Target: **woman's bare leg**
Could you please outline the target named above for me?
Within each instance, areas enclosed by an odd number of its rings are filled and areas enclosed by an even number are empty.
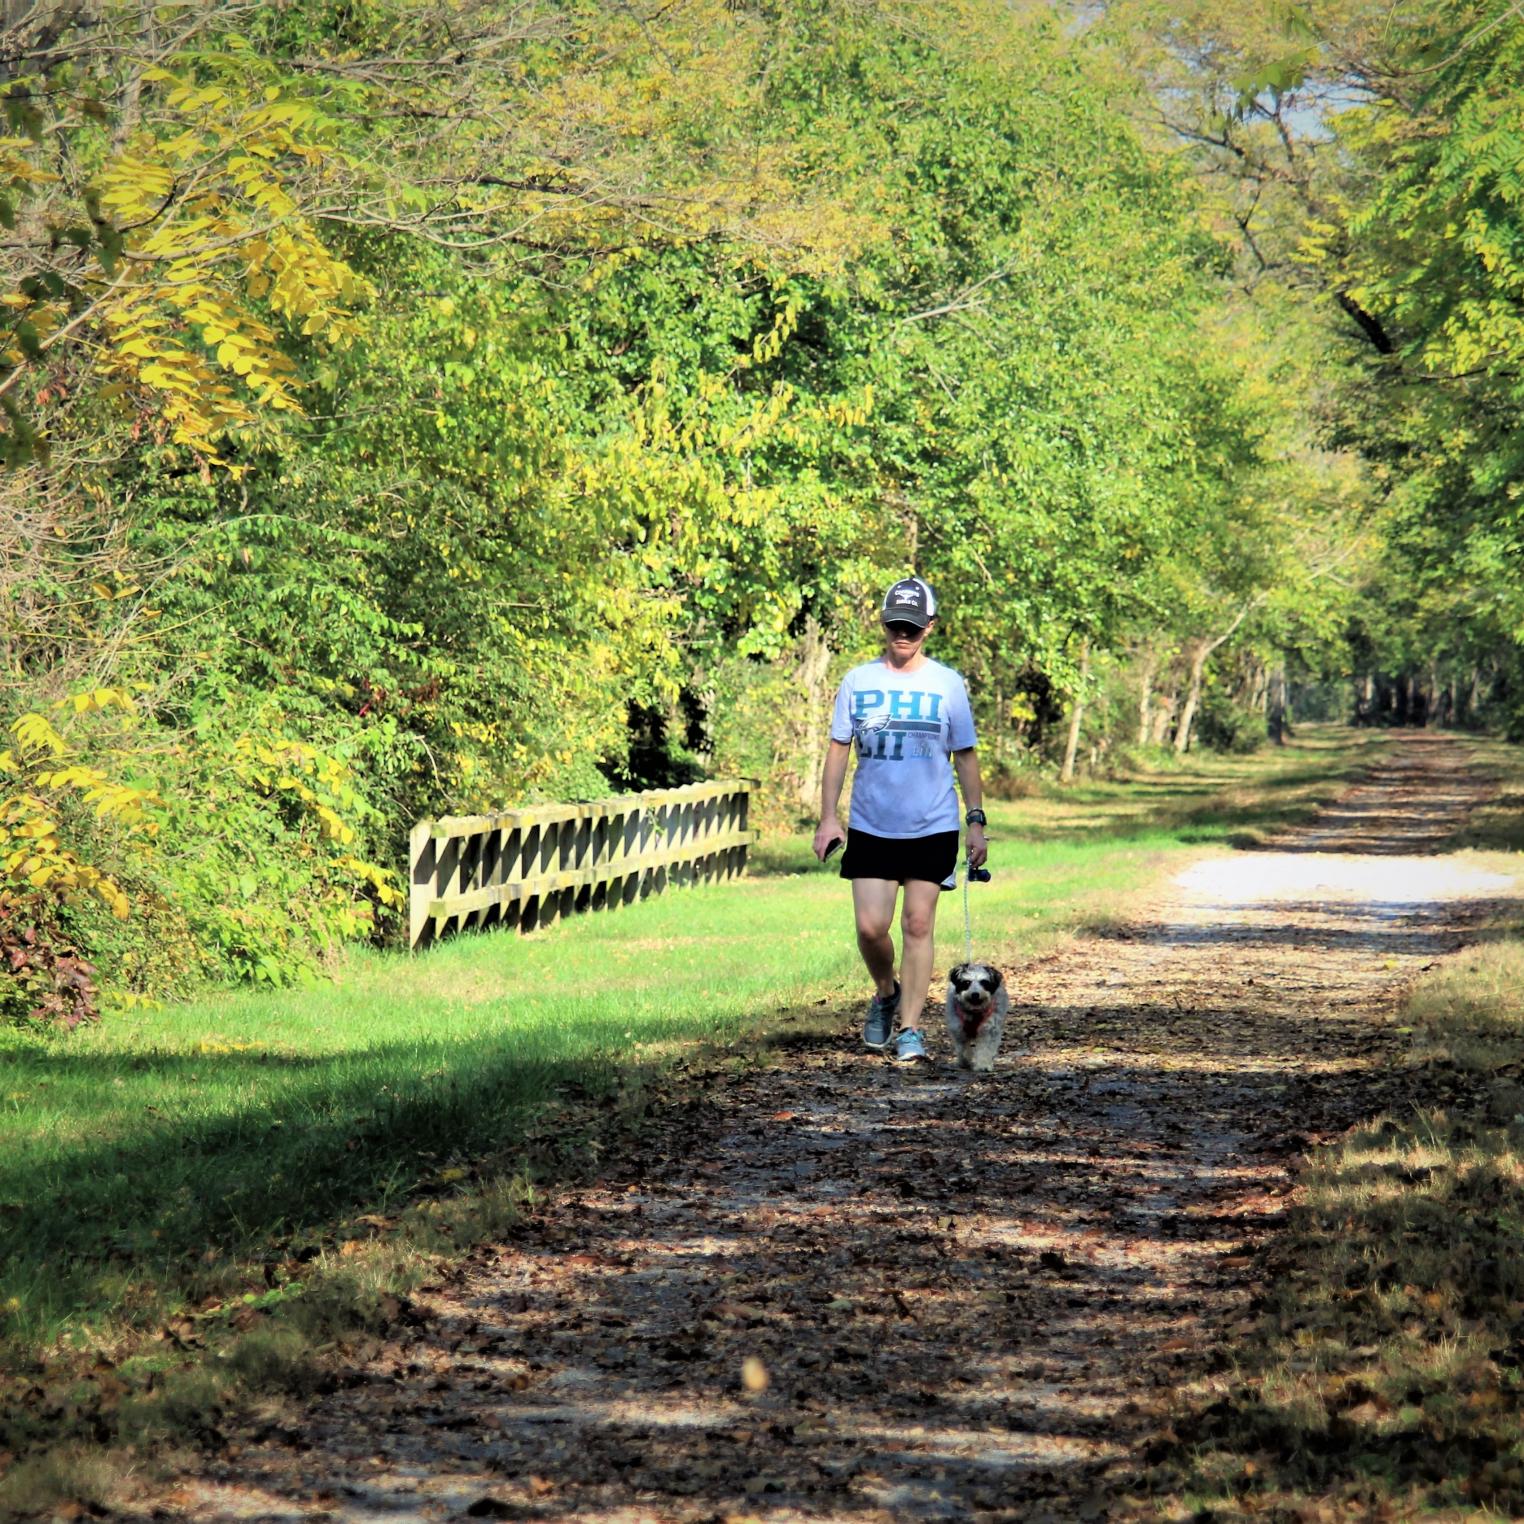
[[[890,931],[900,886],[894,881],[864,878],[851,879],[859,949],[878,995],[888,997],[894,993],[895,951]]]
[[[904,886],[904,899],[901,911],[901,995],[899,1014],[901,1028],[919,1027],[929,988],[934,961],[934,928],[937,905],[941,892],[938,884],[922,880],[907,880]]]

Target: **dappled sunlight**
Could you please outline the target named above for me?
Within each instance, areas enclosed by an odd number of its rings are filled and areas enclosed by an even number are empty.
[[[1392,1054],[1391,990],[1454,943],[1444,906],[1502,892],[1502,876],[1433,858],[1394,890],[1394,865],[1284,854],[1211,859],[1180,874],[1170,899],[1122,937],[1085,941],[1013,973],[1008,1053],[991,1077],[897,1070],[853,1053],[855,1023],[838,1039],[776,1033],[774,1068],[744,1067],[708,1081],[633,1157],[608,1161],[599,1180],[536,1212],[465,1285],[434,1298],[435,1320],[409,1346],[407,1371],[467,1365],[401,1436],[388,1437],[368,1499],[428,1498],[441,1507],[466,1494],[430,1436],[441,1423],[505,1516],[537,1517],[535,1497],[515,1478],[537,1476],[568,1517],[608,1517],[632,1489],[671,1500],[702,1488],[724,1515],[776,1501],[783,1519],[823,1494],[839,1519],[899,1509],[952,1517],[1019,1498],[1088,1498],[1126,1458],[1161,1390],[1219,1357],[1207,1324],[1246,1315],[1255,1248],[1286,1217],[1285,1160],[1357,1115]],[[320,1444],[360,1455],[401,1376],[331,1403]],[[1387,1199],[1388,1145],[1379,1142],[1329,1209],[1378,1211]],[[1273,1421],[1288,1425],[1305,1405],[1302,1378],[1289,1369]]]

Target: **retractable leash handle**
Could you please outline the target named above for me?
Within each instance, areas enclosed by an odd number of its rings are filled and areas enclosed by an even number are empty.
[[[975,868],[965,859],[963,879],[963,902],[965,929],[965,962],[971,963],[973,950],[969,896],[968,891],[971,882],[991,882],[991,873],[987,868],[982,866]]]

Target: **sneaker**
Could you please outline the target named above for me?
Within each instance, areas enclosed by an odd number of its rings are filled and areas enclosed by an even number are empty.
[[[912,1028],[903,1028],[896,1034],[894,1041],[893,1060],[898,1063],[910,1063],[930,1060],[920,1030]]]
[[[870,1001],[863,1030],[863,1043],[870,1049],[881,1051],[889,1045],[897,1014],[900,997],[900,984],[896,980],[892,996],[885,997],[875,994]]]

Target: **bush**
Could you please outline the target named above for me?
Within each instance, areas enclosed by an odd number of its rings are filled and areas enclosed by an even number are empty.
[[[287,734],[285,714],[266,701],[220,702],[188,717],[162,713],[119,690],[95,689],[17,717],[9,727],[14,744],[0,759],[10,796],[0,806],[0,948],[8,977],[0,987],[0,1019],[73,1025],[96,1016],[96,981],[120,998],[182,994],[204,977],[279,984],[310,976],[340,941],[373,933],[402,898],[395,875],[371,859],[387,852],[385,819],[366,797],[356,770],[342,753]]]
[[[1233,754],[1247,754],[1257,751],[1266,744],[1268,737],[1266,717],[1260,710],[1235,703],[1224,697],[1212,696],[1205,700],[1196,725],[1196,738],[1201,745],[1215,751]]]

